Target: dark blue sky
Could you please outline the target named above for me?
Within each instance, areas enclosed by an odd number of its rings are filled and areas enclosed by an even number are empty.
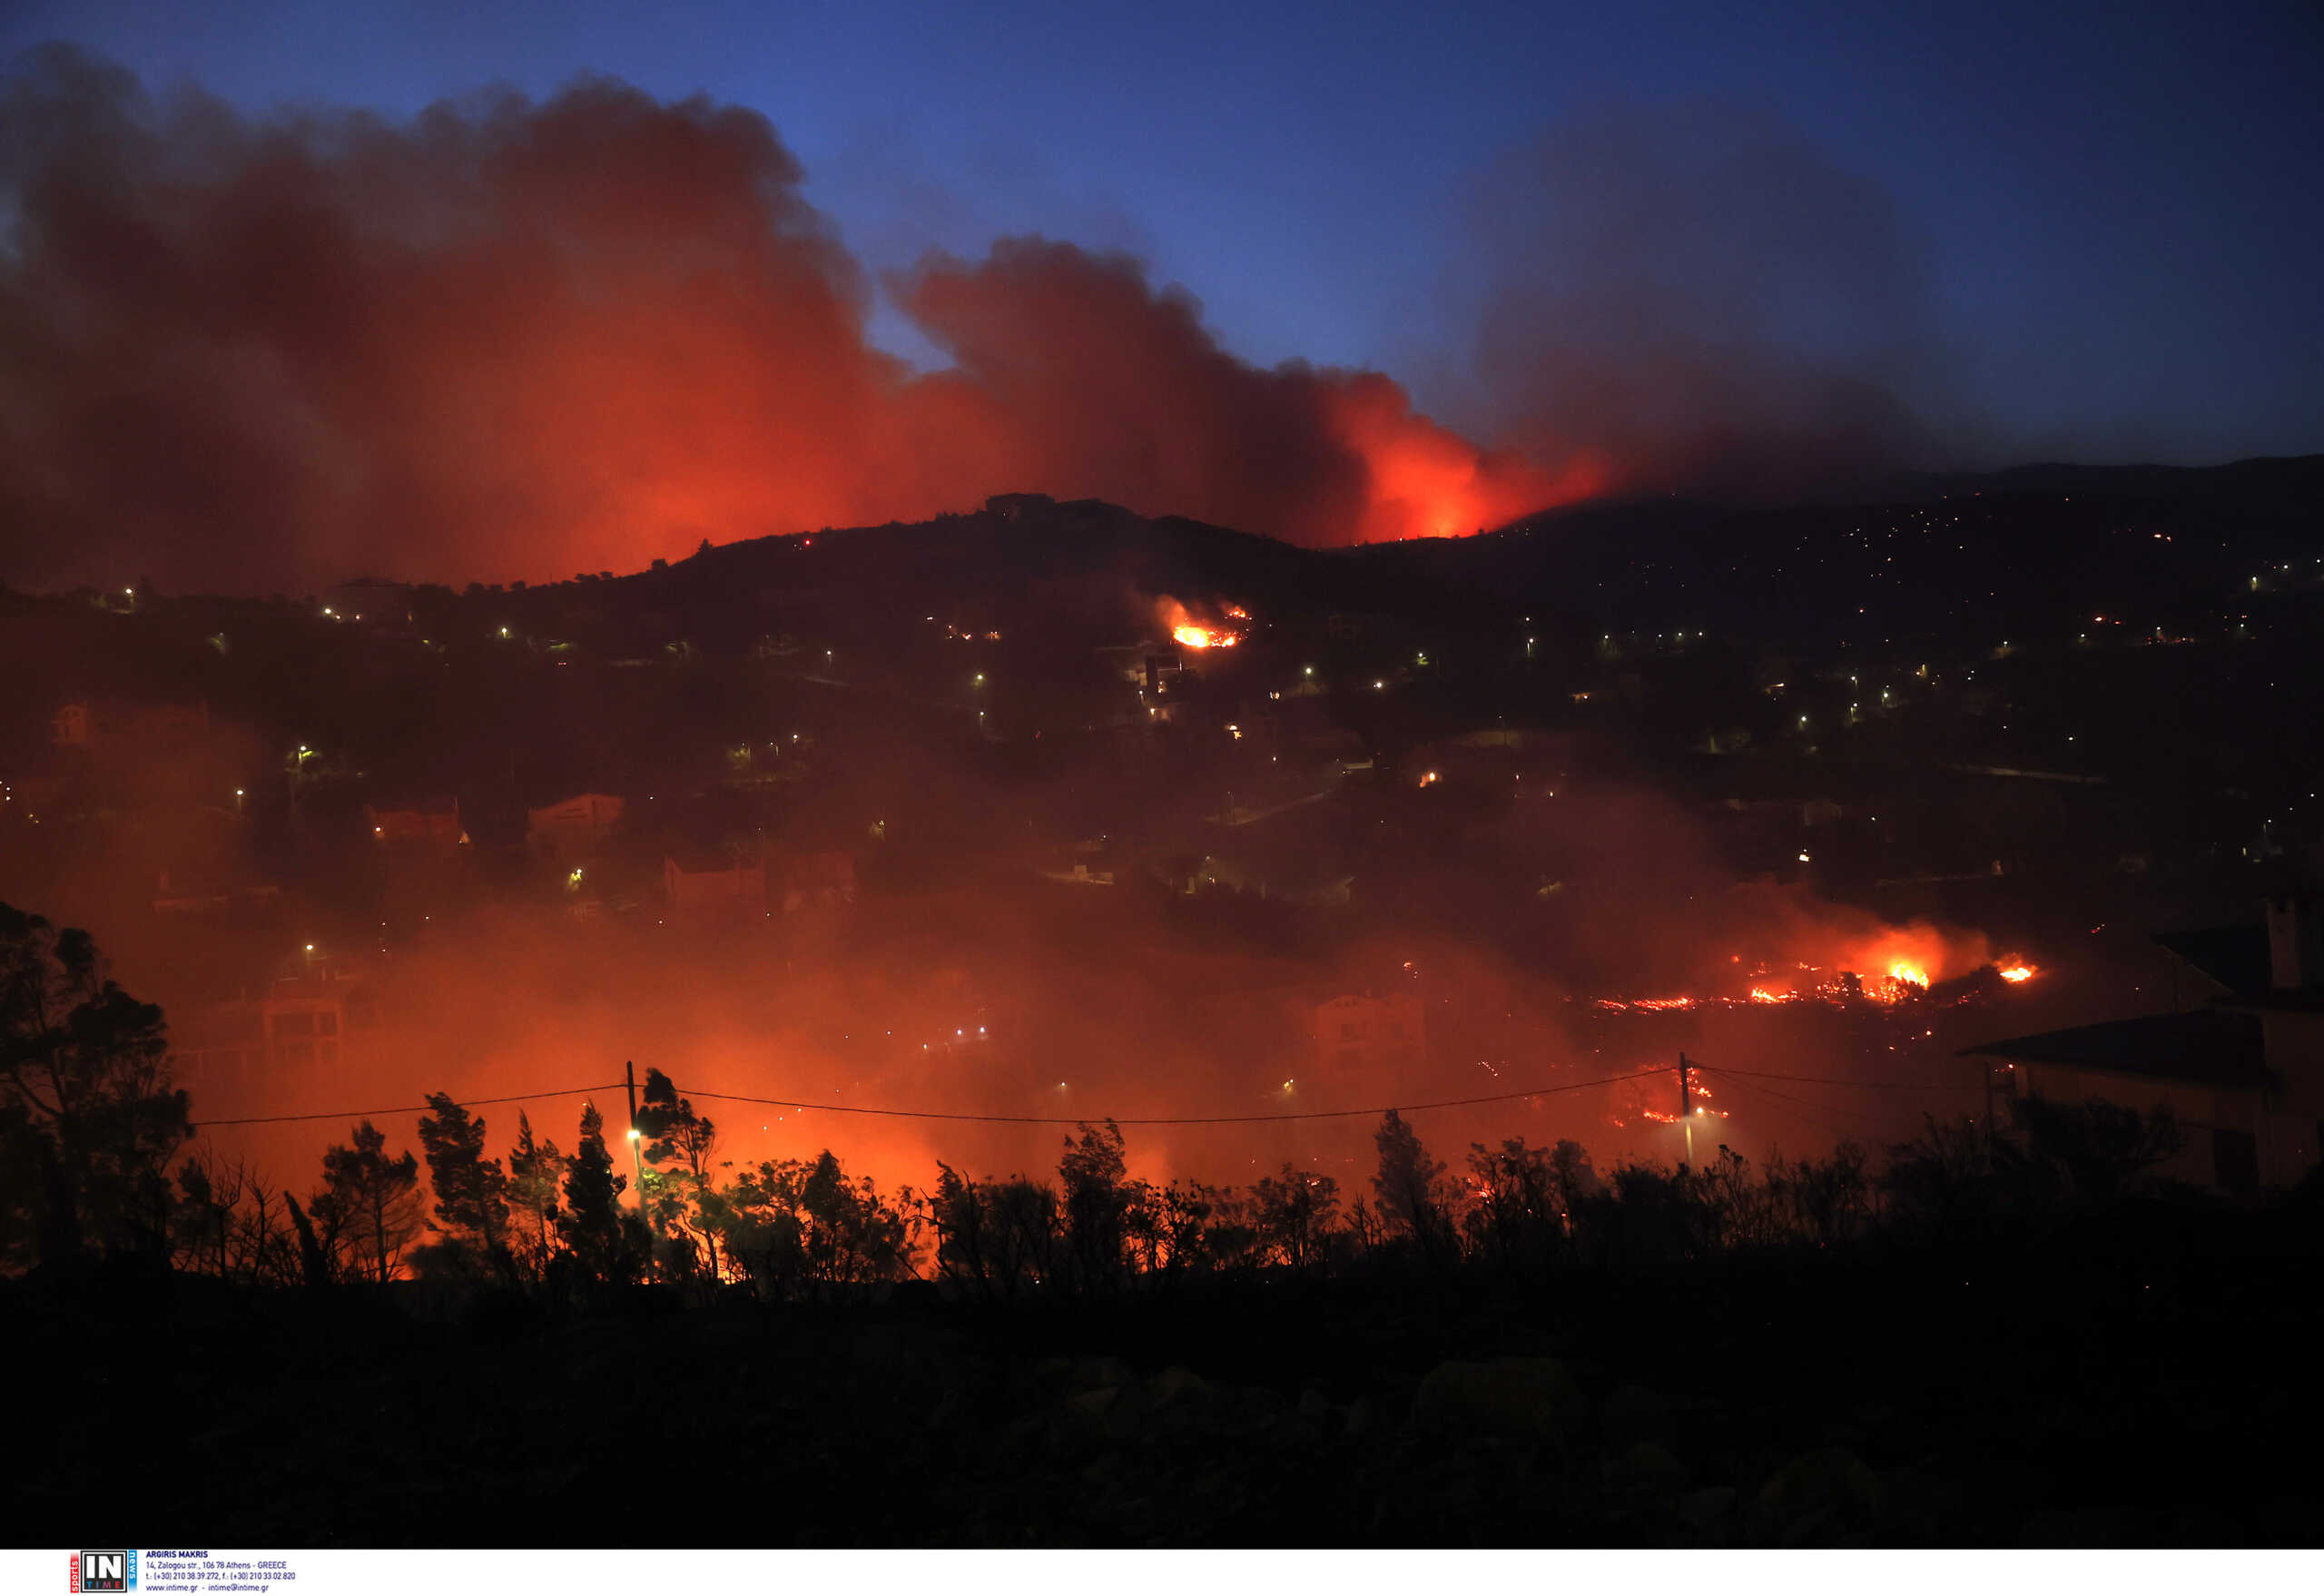
[[[700,92],[761,109],[809,169],[808,192],[870,266],[902,265],[931,245],[979,254],[996,233],[1029,232],[1135,251],[1197,295],[1226,345],[1253,360],[1375,365],[1406,378],[1422,404],[1457,415],[1473,335],[1444,309],[1476,232],[1481,174],[1561,127],[1609,109],[1645,118],[1711,99],[1787,123],[1830,165],[1886,192],[1920,260],[1931,323],[1958,397],[2000,455],[2191,460],[2324,449],[2324,226],[2319,222],[2324,28],[2313,5],[962,5],[701,4],[148,4],[19,0],[0,19],[0,52],[60,37],[116,59],[157,89],[191,80],[248,109],[307,99],[402,112],[497,81],[539,95],[587,70],[615,74],[665,97]],[[917,355],[909,328],[883,315],[881,340]]]

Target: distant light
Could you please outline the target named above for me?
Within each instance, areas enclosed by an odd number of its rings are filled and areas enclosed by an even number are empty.
[[[1304,667],[1303,675],[1312,677],[1315,673],[1315,668],[1312,665]]]
[[[627,1130],[627,1138],[633,1140],[640,1139],[641,1132],[634,1128]]]
[[[498,635],[503,637],[509,636],[509,627],[503,626],[498,628]]]
[[[1803,863],[1810,862],[1810,855],[1807,851],[1803,851],[1798,853],[1797,858],[1798,862]]]
[[[309,943],[304,945],[304,951],[310,953],[315,951],[315,944]]]

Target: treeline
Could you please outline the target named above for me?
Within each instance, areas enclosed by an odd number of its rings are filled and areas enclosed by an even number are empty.
[[[252,1286],[320,1288],[416,1278],[583,1305],[651,1281],[701,1302],[729,1293],[775,1302],[849,1300],[917,1279],[966,1299],[1158,1294],[1203,1277],[1273,1273],[1319,1276],[1388,1269],[1546,1275],[1566,1268],[1655,1267],[1771,1248],[1814,1252],[2027,1225],[2146,1188],[2180,1143],[2167,1113],[2027,1104],[2013,1136],[1935,1122],[1874,1168],[1866,1148],[1844,1142],[1827,1158],[1751,1162],[1723,1147],[1699,1168],[1628,1163],[1601,1174],[1579,1143],[1471,1145],[1454,1167],[1432,1156],[1413,1128],[1391,1110],[1375,1131],[1376,1167],[1361,1190],[1292,1163],[1246,1187],[1131,1179],[1124,1135],[1112,1121],[1078,1126],[1051,1174],[974,1178],[940,1162],[932,1187],[884,1192],[827,1150],[812,1160],[721,1161],[718,1127],[650,1069],[635,1122],[645,1190],[633,1198],[594,1104],[581,1114],[570,1155],[522,1116],[503,1156],[492,1156],[486,1121],[439,1092],[418,1123],[419,1150],[396,1149],[369,1119],[329,1149],[302,1193],[192,1145],[190,1104],[169,1082],[162,1014],[104,980],[88,937],[1,906],[0,1257],[12,1270],[61,1256],[124,1256]]]

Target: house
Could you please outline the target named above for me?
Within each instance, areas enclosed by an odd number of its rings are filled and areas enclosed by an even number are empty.
[[[364,804],[364,822],[375,842],[382,845],[419,842],[448,848],[466,843],[468,840],[461,823],[458,801],[455,796]]]
[[[1345,994],[1328,1000],[1315,1010],[1314,1034],[1318,1064],[1328,1070],[1419,1064],[1426,1059],[1423,1011],[1417,995],[1398,992],[1382,996]]]
[[[216,870],[173,871],[164,869],[157,873],[156,887],[149,905],[157,915],[193,916],[220,914],[241,909],[258,909],[280,904],[282,889],[269,882],[236,882]]]
[[[2281,894],[2268,901],[2264,925],[2212,928],[2157,938],[2211,994],[2199,1007],[1980,1044],[1963,1052],[1985,1060],[1991,1118],[1998,1122],[2008,1101],[2033,1096],[2066,1103],[2099,1099],[2138,1109],[2169,1107],[2185,1135],[2181,1153],[2159,1172],[2230,1192],[2294,1185],[2318,1167],[2324,1140],[2324,902],[2308,894]]]
[[[556,803],[527,811],[527,843],[537,854],[556,859],[586,857],[598,852],[625,817],[625,803],[622,797],[586,792]]]
[[[763,919],[770,912],[765,866],[760,862],[746,862],[738,852],[718,851],[665,855],[665,887],[669,909],[674,915],[699,921],[730,919]]]
[[[325,967],[274,980],[262,997],[242,999],[194,1010],[186,1020],[172,1026],[172,1064],[181,1080],[232,1102],[307,1100],[298,1089],[306,1085],[338,1090],[350,1070],[372,1061],[367,1049],[380,1033],[378,1000],[360,978]]]
[[[206,701],[191,704],[129,704],[80,701],[61,704],[52,716],[52,742],[59,747],[88,748],[182,745],[205,738],[212,728]]]

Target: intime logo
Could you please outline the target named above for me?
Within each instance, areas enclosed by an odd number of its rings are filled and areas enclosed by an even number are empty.
[[[128,1592],[135,1590],[135,1562],[133,1551],[123,1550],[81,1551],[73,1563],[71,1591],[77,1592]]]

